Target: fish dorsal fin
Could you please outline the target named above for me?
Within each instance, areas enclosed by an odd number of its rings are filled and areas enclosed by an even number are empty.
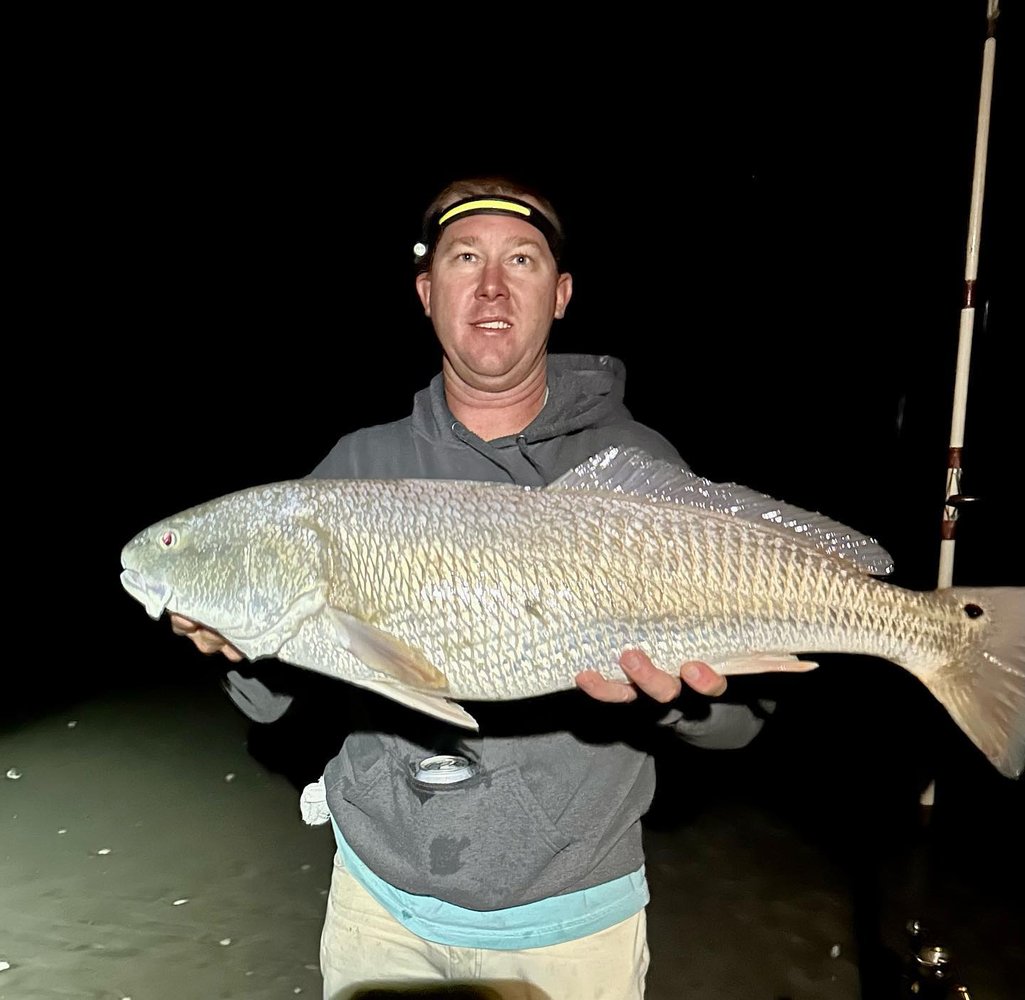
[[[689,507],[709,511],[768,526],[798,541],[846,560],[868,575],[886,575],[893,571],[892,559],[876,540],[819,513],[808,511],[734,483],[715,483],[668,461],[655,458],[638,447],[611,447],[593,456],[553,482],[547,489],[575,489],[606,490],[645,497],[654,501],[679,503]]]

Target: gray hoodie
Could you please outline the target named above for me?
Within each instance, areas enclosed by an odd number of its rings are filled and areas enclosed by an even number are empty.
[[[739,747],[750,741],[763,723],[748,706],[715,701],[700,721],[641,699],[630,705],[601,703],[576,690],[518,702],[481,702],[467,705],[481,726],[475,735],[351,686],[351,699],[361,702],[356,724],[324,772],[328,805],[347,842],[374,873],[400,889],[480,910],[505,908],[597,885],[637,870],[643,863],[640,820],[650,804],[655,785],[651,742],[657,723],[673,726],[684,739],[708,747]],[[416,397],[410,418],[360,430],[342,438],[312,474],[324,478],[445,478],[544,485],[608,445],[639,446],[655,456],[684,464],[665,438],[633,420],[623,403],[625,371],[618,359],[577,355],[551,355],[548,360],[549,399],[541,412],[521,434],[485,442],[454,419],[445,400],[440,374]],[[426,786],[414,779],[419,761],[438,754],[459,754],[473,763],[475,776],[456,785]],[[241,686],[237,673],[232,697],[253,719],[276,717],[287,703],[250,681]]]

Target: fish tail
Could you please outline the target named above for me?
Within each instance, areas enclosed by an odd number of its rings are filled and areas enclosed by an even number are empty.
[[[1000,587],[986,588],[954,587],[947,590],[961,605],[969,617],[980,621],[979,640],[956,658],[922,679],[958,724],[1002,774],[1016,779],[1025,767],[1025,588]]]

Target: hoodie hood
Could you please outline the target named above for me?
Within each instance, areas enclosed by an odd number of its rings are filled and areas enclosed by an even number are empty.
[[[609,356],[595,356],[579,354],[550,354],[547,358],[548,401],[531,423],[518,435],[496,439],[489,443],[497,447],[524,437],[531,443],[548,439],[618,419],[631,419],[623,401],[625,386],[625,367],[619,359]],[[412,418],[414,431],[441,443],[450,438],[453,426],[462,427],[450,412],[444,392],[443,376],[439,373],[425,390],[415,396]]]
[[[546,358],[548,393],[546,404],[532,422],[518,434],[485,441],[455,419],[445,398],[443,377],[439,372],[427,388],[416,394],[412,416],[413,434],[427,438],[434,447],[461,448],[468,445],[503,471],[500,478],[527,485],[544,485],[565,471],[555,453],[562,450],[556,442],[580,431],[632,419],[623,402],[625,387],[625,365],[614,357],[576,354],[554,354]]]
[[[517,434],[486,441],[459,422],[448,407],[441,373],[415,396],[411,415],[397,422],[364,429],[343,438],[312,475],[323,477],[360,478],[412,476],[516,483],[533,487],[544,486],[611,443],[641,447],[655,457],[677,462],[681,460],[668,440],[633,420],[624,403],[625,367],[620,360],[607,356],[558,354],[547,356],[548,396],[544,407],[527,427]]]

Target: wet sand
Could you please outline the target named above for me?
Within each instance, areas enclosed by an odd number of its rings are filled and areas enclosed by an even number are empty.
[[[330,831],[301,823],[296,789],[313,763],[294,751],[304,721],[253,731],[208,673],[198,671],[174,685],[118,688],[78,701],[24,712],[0,729],[0,765],[13,776],[0,779],[0,962],[0,1000],[71,998],[154,1000],[319,997],[318,940],[333,851]],[[650,883],[651,1000],[745,998],[835,1000],[896,996],[904,920],[924,916],[939,924],[975,997],[1012,1000],[1024,971],[1018,863],[1010,855],[1020,797],[1010,784],[972,771],[974,784],[1001,790],[968,815],[969,793],[948,782],[947,803],[932,822],[930,857],[923,854],[907,803],[893,807],[893,783],[877,779],[879,812],[868,820],[866,789],[831,762],[847,789],[826,780],[826,763],[797,758],[786,742],[803,723],[794,708],[757,751],[713,755],[671,746],[660,759],[660,792],[645,825]]]
[[[3,858],[0,868],[0,957],[12,965],[0,975],[0,996],[5,1000],[81,997],[144,1000],[320,996],[318,941],[333,849],[329,830],[304,826],[299,817],[295,790],[283,776],[269,772],[246,751],[246,722],[218,691],[199,686],[191,692],[180,688],[117,694],[34,719],[1,739],[0,762],[22,775],[1,785]]]

